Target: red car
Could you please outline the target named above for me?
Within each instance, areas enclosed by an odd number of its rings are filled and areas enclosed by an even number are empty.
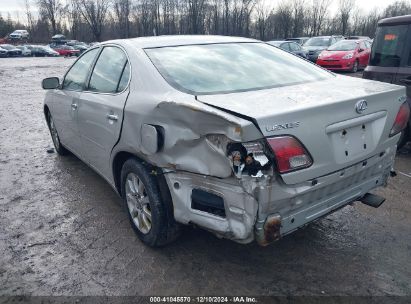
[[[341,40],[327,48],[327,49],[321,52],[316,62],[319,65],[330,70],[336,70],[356,72],[361,68],[365,68],[368,63],[371,49],[371,45],[370,41],[364,39],[362,40]]]
[[[70,46],[66,45],[59,45],[55,47],[54,46],[54,50],[58,52],[61,56],[79,56],[80,52],[81,51],[77,50]]]

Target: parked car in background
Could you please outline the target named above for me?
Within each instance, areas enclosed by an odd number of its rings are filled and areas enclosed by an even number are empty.
[[[25,39],[26,41],[29,37],[29,34],[27,30],[16,30],[10,34],[9,37],[12,40],[20,40]]]
[[[42,46],[42,47],[46,53],[46,56],[51,57],[56,57],[61,55],[53,49],[48,46]]]
[[[17,57],[22,55],[22,51],[14,46],[9,44],[2,44],[0,47],[7,50],[8,52],[8,56],[11,57]]]
[[[60,55],[69,57],[72,56],[79,56],[80,52],[80,51],[70,46],[63,44],[65,45],[50,45],[51,48],[60,54]]]
[[[341,71],[346,71],[357,72],[358,70],[367,66],[370,54],[370,43],[366,40],[341,40],[336,43],[332,45],[325,50],[320,53],[316,62],[319,65],[330,70]]]
[[[66,37],[64,35],[60,34],[55,34],[57,35],[52,36],[51,40],[54,42],[65,42],[63,43],[67,42]]]
[[[302,46],[302,45],[306,44],[304,43],[310,39],[310,37],[297,37],[295,38],[288,38],[284,40],[289,41],[293,41],[297,43]]]
[[[42,46],[36,45],[27,45],[27,48],[30,49],[32,57],[46,57],[47,55],[47,53]]]
[[[377,30],[372,47],[369,63],[363,74],[363,78],[401,85],[406,87],[407,93],[407,101],[411,106],[411,15],[390,18],[383,19],[378,22]],[[407,141],[411,141],[411,121],[409,121],[407,126],[402,133],[402,137],[398,145],[400,149]]]
[[[299,56],[305,58],[307,57],[307,53],[298,43],[291,41],[268,41],[267,43],[274,46]]]
[[[89,47],[90,46],[83,42],[80,42],[75,40],[73,41],[68,41],[66,44],[73,47],[75,49],[79,50],[80,52],[81,53],[88,49]]]
[[[26,46],[16,46],[16,48],[20,49],[22,52],[22,56],[31,56],[32,54],[31,55],[31,50]]]
[[[356,201],[378,208],[385,199],[368,191],[386,184],[393,166],[397,144],[408,104],[397,102],[405,96],[404,87],[334,74],[291,54],[261,42],[246,38],[197,35],[150,37],[108,41],[89,49],[70,67],[62,80],[54,76],[43,80],[42,87],[47,90],[43,110],[56,151],[62,155],[69,150],[102,175],[122,198],[130,222],[138,237],[148,246],[162,246],[178,238],[182,224],[199,226],[223,237],[242,243],[249,243],[255,240],[261,245],[267,245],[315,220]]]
[[[365,40],[370,41],[371,39],[370,37],[366,36],[348,36],[344,38],[347,40]]]
[[[315,62],[316,62],[319,54],[330,46],[339,41],[343,39],[343,36],[320,36],[316,37],[313,37],[306,41],[303,48],[307,51],[307,57],[310,61]]]
[[[8,57],[8,51],[5,49],[1,47],[1,44],[0,47],[0,57]]]

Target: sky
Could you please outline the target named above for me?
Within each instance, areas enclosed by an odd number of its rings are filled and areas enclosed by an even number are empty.
[[[10,13],[12,18],[16,20],[16,19],[20,19],[21,23],[25,21],[25,15],[24,0],[0,0],[0,12],[5,18],[7,15],[7,13]],[[379,9],[383,9],[384,8],[396,0],[356,0],[356,5],[361,11],[367,12],[376,7]],[[338,7],[338,0],[334,0],[330,8],[330,11],[332,14],[336,12]],[[266,4],[274,5],[282,0],[265,0]],[[30,0],[31,3],[36,0]],[[306,0],[306,2],[310,2],[310,0]],[[32,8],[34,10],[34,4]]]

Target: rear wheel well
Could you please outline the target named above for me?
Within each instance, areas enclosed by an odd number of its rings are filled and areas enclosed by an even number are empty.
[[[122,196],[121,185],[121,171],[124,164],[128,159],[133,158],[140,162],[141,163],[150,170],[155,170],[155,167],[152,166],[134,154],[133,154],[129,152],[122,151],[122,152],[117,153],[114,158],[112,167],[114,180],[116,189],[121,196]]]
[[[123,197],[121,181],[121,174],[122,168],[124,164],[128,159],[133,158],[144,165],[151,174],[155,175],[158,185],[162,199],[166,203],[167,207],[167,211],[174,220],[174,208],[172,199],[168,185],[161,169],[154,166],[148,163],[136,155],[129,152],[122,151],[116,154],[114,158],[112,167],[113,169],[113,176],[116,190],[117,190],[121,197]]]

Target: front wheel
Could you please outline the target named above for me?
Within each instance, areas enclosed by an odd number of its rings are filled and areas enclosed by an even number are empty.
[[[351,72],[356,73],[358,70],[359,65],[358,60],[356,60],[353,65],[352,70],[351,68]]]
[[[61,144],[57,130],[50,112],[49,111],[47,115],[48,119],[48,123],[50,132],[55,149],[59,155],[66,155],[68,154],[68,150]]]
[[[173,241],[178,237],[180,229],[180,225],[175,222],[173,214],[172,201],[165,198],[167,197],[161,191],[157,180],[143,164],[136,159],[132,158],[124,163],[121,173],[121,191],[124,204],[128,212],[128,216],[133,229],[142,242],[151,247],[157,247],[165,245]]]

